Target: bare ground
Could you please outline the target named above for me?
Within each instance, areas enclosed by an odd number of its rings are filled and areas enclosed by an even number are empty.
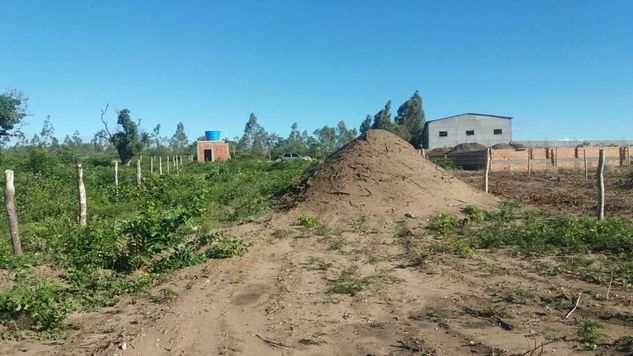
[[[499,172],[490,174],[490,192],[494,195],[509,199],[513,199],[541,208],[567,212],[578,215],[595,215],[597,210],[597,199],[598,195],[596,175],[593,171],[589,173],[589,177],[585,178],[583,171],[573,170],[535,172],[532,174]],[[609,168],[605,173],[605,212],[606,216],[627,218],[633,222],[633,168],[625,167],[621,168]],[[453,173],[476,189],[482,189],[484,177],[482,171],[454,171]]]
[[[632,293],[625,281],[589,282],[575,272],[570,256],[523,259],[501,252],[479,251],[468,259],[443,254],[421,264],[412,257],[433,239],[425,230],[430,214],[446,211],[454,212],[468,204],[490,205],[498,200],[478,193],[479,173],[457,173],[477,189],[472,189],[449,173],[418,160],[409,148],[381,134],[372,147],[362,142],[358,151],[346,148],[353,157],[376,157],[376,161],[346,161],[335,155],[331,163],[343,167],[320,169],[303,192],[304,200],[289,212],[267,216],[254,223],[226,228],[225,233],[254,244],[244,257],[220,260],[175,272],[155,286],[148,296],[125,299],[116,306],[94,313],[75,313],[68,322],[68,336],[62,339],[7,341],[0,344],[0,354],[50,355],[263,355],[571,355],[583,354],[624,355],[633,353],[633,332]],[[591,181],[547,173],[531,177],[492,175],[492,193],[540,206],[581,214],[591,210]],[[599,320],[605,326],[603,340],[594,347],[586,346],[577,333],[580,321]],[[609,212],[630,218],[630,190],[620,183],[624,200],[619,200],[620,194],[607,193],[614,205]],[[302,213],[316,214],[332,231],[309,229],[296,224]],[[581,298],[576,312],[565,318],[580,292]],[[412,233],[398,234],[405,225]]]
[[[413,244],[422,244],[421,229],[425,221],[407,219],[414,233],[408,245],[390,233],[356,225],[335,230],[329,237],[317,236],[303,227],[266,220],[233,228],[228,232],[254,243],[252,250],[242,258],[214,261],[178,272],[153,289],[152,296],[124,301],[115,307],[96,313],[75,315],[70,319],[71,331],[67,340],[4,342],[0,348],[2,354],[189,355],[258,355],[266,353],[284,355],[397,355],[420,354],[455,355],[520,355],[543,343],[544,354],[630,354],[630,345],[617,340],[633,333],[630,292],[619,280],[611,284],[610,299],[606,300],[607,286],[583,282],[566,273],[552,275],[544,270],[543,264],[555,265],[555,259],[524,260],[496,254],[480,253],[472,258],[442,257],[422,266],[412,266],[405,250]],[[595,350],[588,349],[576,336],[578,321],[583,318],[600,319],[606,326],[606,342]],[[342,270],[355,267],[364,289],[353,295],[331,293],[329,289]],[[579,291],[583,293],[580,306],[570,319],[564,318]],[[161,300],[166,287],[179,294],[174,300]],[[494,308],[505,306],[502,312]]]

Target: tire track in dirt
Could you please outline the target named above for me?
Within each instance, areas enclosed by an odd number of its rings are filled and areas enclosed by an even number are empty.
[[[143,334],[128,342],[134,346],[134,353],[140,355],[162,355],[218,354],[229,355],[241,353],[251,354],[266,351],[265,347],[256,345],[254,334],[266,326],[261,301],[267,299],[274,291],[269,286],[274,285],[286,255],[278,255],[276,246],[256,246],[248,254],[241,258],[223,261],[209,278],[195,286],[178,298],[169,315]]]

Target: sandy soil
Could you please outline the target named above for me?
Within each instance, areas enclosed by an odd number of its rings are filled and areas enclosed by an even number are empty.
[[[493,205],[498,199],[486,196],[449,174],[412,155],[407,146],[392,144],[383,149],[394,154],[382,160],[376,145],[363,146],[345,151],[331,159],[294,190],[296,201],[288,211],[267,216],[254,223],[226,228],[224,232],[254,244],[244,257],[213,261],[170,274],[145,297],[128,298],[116,306],[94,313],[77,313],[70,318],[67,339],[47,341],[39,340],[5,341],[0,346],[0,354],[49,355],[353,355],[526,355],[631,354],[633,347],[624,337],[633,334],[632,294],[623,281],[612,281],[611,285],[584,282],[571,271],[551,271],[561,267],[569,256],[528,259],[515,258],[503,253],[481,251],[469,259],[443,255],[421,265],[414,263],[411,254],[432,239],[425,230],[430,214],[457,210],[468,204]],[[577,336],[578,321],[586,318],[602,320],[606,338],[595,350],[582,343]],[[297,225],[300,214],[313,214],[331,227],[327,233]],[[345,272],[352,276],[348,282],[360,288],[351,294],[333,293]],[[573,316],[564,319],[579,292],[584,296]],[[349,151],[363,162],[350,162]],[[399,233],[404,225],[411,231],[408,235]],[[380,136],[374,142],[392,138]]]

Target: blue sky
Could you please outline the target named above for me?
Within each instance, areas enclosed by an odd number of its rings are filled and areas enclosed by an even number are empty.
[[[422,93],[427,120],[467,112],[475,112],[514,116],[514,139],[633,139],[633,1],[535,1],[298,1],[64,1],[0,0],[0,90],[17,87],[29,96],[31,115],[24,131],[30,134],[40,131],[45,116],[50,114],[58,137],[77,131],[87,138],[100,129],[99,110],[109,102],[111,109],[129,108],[148,131],[160,122],[163,135],[172,135],[178,121],[182,121],[191,140],[207,129],[220,129],[229,137],[240,135],[251,111],[256,113],[263,127],[286,136],[293,121],[308,131],[343,120],[356,128],[368,113],[374,114],[391,98],[393,111],[417,89]],[[115,122],[115,110],[110,111],[109,120]]]

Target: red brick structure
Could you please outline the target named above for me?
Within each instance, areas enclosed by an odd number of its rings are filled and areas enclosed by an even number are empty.
[[[197,162],[216,161],[222,161],[230,159],[229,144],[223,141],[197,141],[196,145],[197,147]]]

